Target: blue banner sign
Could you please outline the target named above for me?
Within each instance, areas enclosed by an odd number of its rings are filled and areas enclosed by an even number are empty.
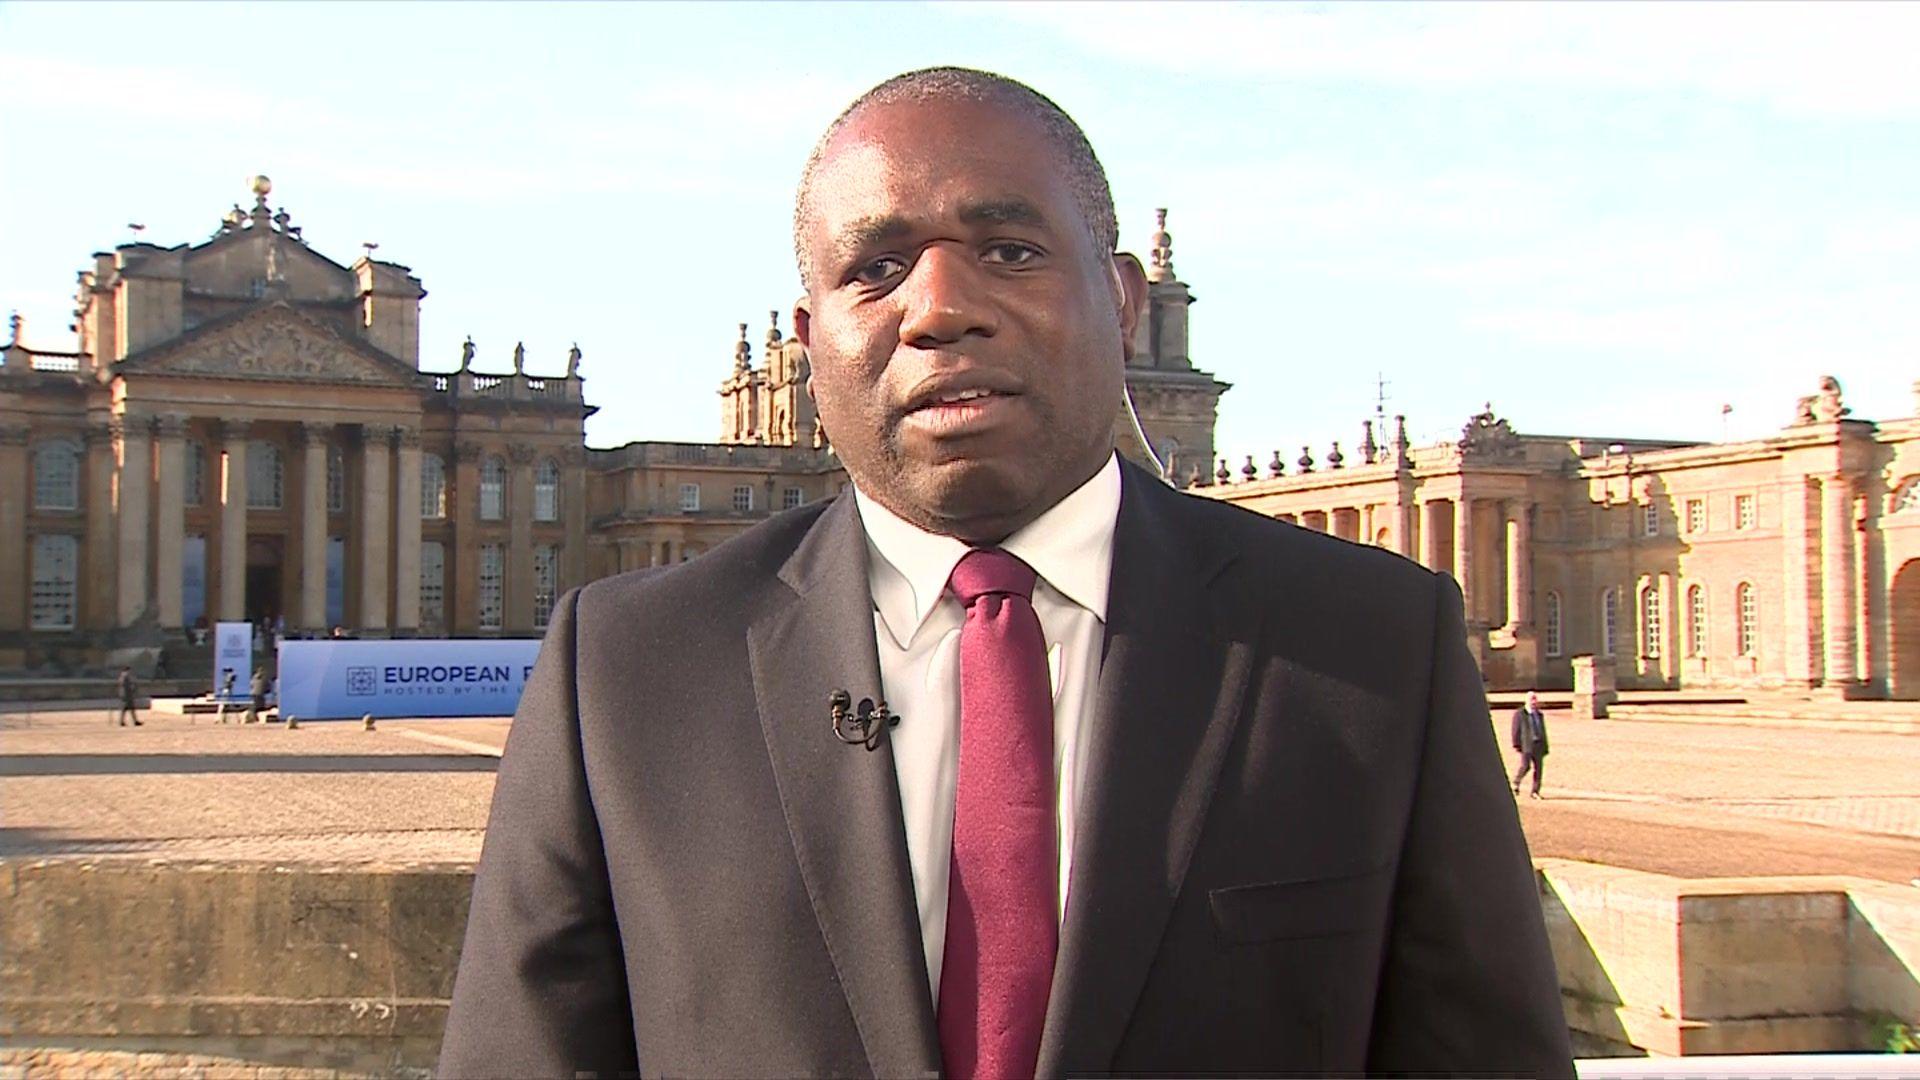
[[[466,640],[399,639],[395,640],[285,640],[279,648],[279,706],[281,714],[307,719],[377,717],[509,716],[515,711],[526,679],[538,654],[539,639]]]
[[[221,701],[245,701],[249,695],[252,672],[252,624],[248,622],[222,622],[215,623],[214,690]]]

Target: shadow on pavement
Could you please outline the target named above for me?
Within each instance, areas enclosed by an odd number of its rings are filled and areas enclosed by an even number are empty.
[[[499,759],[484,755],[460,754],[375,755],[246,754],[176,754],[112,755],[104,754],[19,754],[0,756],[0,776],[118,775],[255,773],[496,772]]]

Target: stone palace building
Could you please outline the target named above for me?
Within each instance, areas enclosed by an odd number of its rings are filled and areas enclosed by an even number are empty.
[[[250,210],[235,206],[201,244],[124,243],[79,274],[76,352],[29,349],[17,317],[0,362],[0,672],[101,670],[124,659],[139,664],[213,620],[281,621],[295,634],[341,627],[359,636],[525,636],[540,633],[559,593],[594,577],[692,559],[767,516],[839,492],[847,480],[806,394],[807,351],[772,319],[758,351],[743,324],[721,386],[717,443],[642,441],[588,450],[580,350],[530,366],[519,347],[480,372],[472,343],[443,371],[422,369],[417,315],[425,291],[407,267],[364,256],[345,266],[314,250],[258,177]],[[1488,408],[1453,443],[1409,446],[1403,422],[1369,421],[1353,456],[1229,468],[1214,452],[1214,419],[1225,384],[1194,365],[1188,349],[1192,291],[1174,275],[1172,242],[1161,210],[1148,261],[1150,305],[1125,377],[1138,414],[1115,417],[1121,451],[1206,497],[1394,551],[1456,576],[1467,598],[1472,646],[1492,687],[1567,687],[1575,655],[1612,656],[1624,687],[1733,687],[1920,699],[1920,417],[1871,422],[1850,416],[1832,379],[1800,403],[1790,425],[1768,439],[1722,444],[1520,434]]]
[[[1875,423],[1850,416],[1834,378],[1794,409],[1790,425],[1766,439],[1720,444],[1520,434],[1489,410],[1470,419],[1457,442],[1409,447],[1402,418],[1381,442],[1369,421],[1356,460],[1345,460],[1336,445],[1323,463],[1305,451],[1290,474],[1276,452],[1264,475],[1249,457],[1236,479],[1223,462],[1196,492],[1355,541],[1383,546],[1454,576],[1465,594],[1471,645],[1492,688],[1569,687],[1576,654],[1612,658],[1622,688],[1731,688],[1920,700],[1920,383],[1915,383],[1915,416]]]

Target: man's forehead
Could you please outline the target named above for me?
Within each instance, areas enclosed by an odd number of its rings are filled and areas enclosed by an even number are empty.
[[[823,156],[811,183],[814,218],[830,236],[853,220],[884,214],[919,221],[1025,220],[1036,225],[1059,201],[1071,198],[1064,176],[1050,155],[1025,152],[994,140],[943,140],[897,129],[870,129],[840,133]]]

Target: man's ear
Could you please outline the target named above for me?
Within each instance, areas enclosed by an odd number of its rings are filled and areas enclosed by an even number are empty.
[[[805,348],[811,349],[811,329],[810,298],[804,295],[795,302],[792,314],[792,319],[795,330],[795,336]]]
[[[1137,258],[1130,253],[1118,252],[1111,257],[1109,274],[1121,330],[1124,355],[1130,361],[1134,355],[1138,321],[1145,316],[1148,302],[1148,283],[1143,267]]]

